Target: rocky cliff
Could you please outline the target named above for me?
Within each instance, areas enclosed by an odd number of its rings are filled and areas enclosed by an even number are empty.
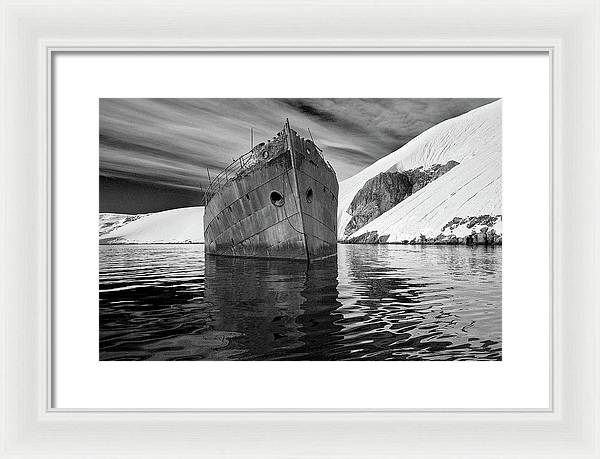
[[[361,188],[352,201],[348,210],[352,218],[344,230],[344,235],[349,235],[373,220],[403,200],[404,198],[412,193],[412,184],[407,176],[399,172],[383,172],[372,178]]]
[[[366,182],[354,197],[347,211],[352,217],[344,229],[344,235],[349,236],[379,216],[391,209],[407,197],[441,176],[460,163],[454,161],[450,161],[444,165],[436,164],[427,169],[421,167],[401,172],[382,172]]]

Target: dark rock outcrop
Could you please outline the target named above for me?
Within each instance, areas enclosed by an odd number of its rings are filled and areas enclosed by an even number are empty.
[[[433,165],[428,169],[424,169],[421,165],[421,167],[403,172],[409,179],[412,185],[412,193],[414,193],[425,186],[443,175],[459,164],[458,162],[451,160],[444,165],[438,164]]]
[[[344,231],[344,235],[348,236],[389,210],[409,196],[449,171],[459,163],[451,160],[444,165],[438,164],[432,165],[428,170],[421,167],[415,169],[399,172],[383,172],[367,181],[354,197],[348,209],[348,213],[352,216]]]
[[[388,235],[379,236],[377,231],[371,231],[362,234],[353,238],[349,239],[344,242],[351,243],[375,244],[382,243],[386,243],[390,236]]]
[[[372,178],[359,190],[352,201],[348,210],[352,217],[345,229],[344,233],[346,236],[351,234],[396,205],[412,193],[412,184],[409,179],[405,174],[398,172],[383,172]]]
[[[484,245],[489,246],[502,245],[502,234],[497,234],[494,229],[487,226],[482,226],[477,233],[476,229],[471,229],[471,233],[463,237],[459,237],[454,234],[445,234],[441,233],[434,237],[428,237],[422,234],[410,240],[403,240],[399,242],[392,242],[396,244],[425,245]],[[462,218],[457,217],[444,226],[443,230],[450,227],[455,228],[461,224],[466,224],[470,228],[485,221],[490,222],[490,226],[498,220],[502,219],[501,215],[492,216],[486,215]],[[344,241],[350,243],[377,244],[388,243],[389,235],[379,235],[377,231],[369,231]]]
[[[477,216],[469,217],[460,218],[462,217],[456,217],[451,220],[442,227],[440,231],[443,233],[448,228],[451,232],[459,226],[464,225],[468,228],[472,228],[477,225],[483,225],[486,227],[490,227],[494,225],[498,220],[502,220],[502,215],[486,215]]]

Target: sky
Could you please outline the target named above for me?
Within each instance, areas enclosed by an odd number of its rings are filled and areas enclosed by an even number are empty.
[[[132,214],[153,212],[182,207],[202,205],[201,187],[208,184],[207,168],[213,177],[239,156],[251,149],[251,127],[255,145],[271,138],[282,129],[286,118],[290,120],[291,127],[303,137],[310,138],[309,129],[316,143],[335,170],[339,181],[349,178],[382,157],[396,150],[416,136],[434,125],[496,100],[491,99],[213,99],[99,99],[100,211]]]

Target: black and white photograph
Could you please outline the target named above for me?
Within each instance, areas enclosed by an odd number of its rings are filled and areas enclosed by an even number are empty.
[[[300,361],[362,360],[367,361],[502,361],[502,99],[492,98],[331,98],[224,98],[99,98],[99,360],[104,361],[178,360],[243,361],[289,360]]]

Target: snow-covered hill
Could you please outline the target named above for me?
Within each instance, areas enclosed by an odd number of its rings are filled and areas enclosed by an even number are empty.
[[[204,207],[188,207],[147,214],[133,215],[101,213],[99,221],[99,230],[100,244],[154,243],[204,243],[204,235],[203,221],[204,213]]]
[[[421,236],[432,237],[439,235],[446,224],[457,217],[475,217],[485,215],[502,215],[501,182],[502,169],[501,152],[501,101],[497,101],[441,123],[424,132],[396,151],[381,159],[354,176],[340,183],[338,214],[338,238],[343,239],[345,228],[351,218],[347,211],[355,195],[369,179],[385,171],[404,171],[422,166],[428,168],[435,164],[444,164],[451,160],[461,163],[450,171],[427,185],[349,236],[348,239],[376,230],[379,236],[390,235],[386,242],[399,242]],[[445,233],[451,232],[456,235],[468,234],[477,227],[468,227],[466,223],[453,226],[452,230],[446,227]],[[492,228],[501,233],[501,217]]]
[[[120,227],[126,224],[136,220],[148,214],[140,214],[136,215],[113,213],[101,213],[99,219],[99,233],[100,237],[115,230]]]

